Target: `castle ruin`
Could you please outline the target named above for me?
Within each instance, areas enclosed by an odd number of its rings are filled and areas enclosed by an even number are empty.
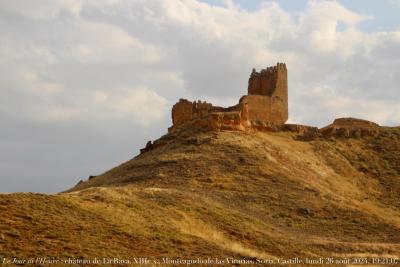
[[[253,69],[248,82],[248,94],[241,97],[238,104],[230,107],[224,107],[214,106],[210,103],[199,101],[192,102],[185,99],[181,99],[172,107],[172,118],[173,124],[169,129],[170,132],[182,125],[190,125],[199,127],[209,130],[227,130],[244,131],[248,130],[267,131],[285,131],[298,133],[296,137],[298,140],[309,141],[321,137],[339,137],[343,138],[360,137],[374,137],[378,135],[380,131],[378,124],[365,120],[353,118],[341,118],[337,119],[331,124],[320,129],[316,127],[297,124],[286,124],[288,117],[288,90],[287,69],[285,63],[277,63],[277,65],[263,69],[259,72]],[[141,154],[160,146],[165,145],[165,141],[158,139],[153,144],[150,140],[144,148],[140,150]]]
[[[223,107],[214,106],[210,103],[198,101],[192,102],[185,99],[179,99],[181,100],[172,107],[172,116],[173,126],[169,129],[171,130],[180,125],[188,123],[193,123],[199,126],[216,130],[244,130],[248,128],[267,129],[282,125],[288,120],[288,94],[287,69],[285,63],[279,63],[275,66],[266,68],[257,73],[254,68],[251,74],[248,83],[248,94],[241,97],[238,104],[227,108]]]

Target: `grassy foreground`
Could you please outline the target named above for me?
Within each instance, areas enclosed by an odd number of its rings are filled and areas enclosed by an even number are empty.
[[[55,258],[107,258],[132,259],[136,257],[186,259],[202,258],[239,259],[276,259],[333,257],[337,258],[400,257],[400,128],[382,128],[378,138],[342,139],[335,138],[310,141],[298,141],[294,133],[282,132],[276,133],[204,132],[193,129],[182,129],[162,137],[158,142],[162,145],[127,162],[101,175],[79,184],[67,192],[55,195],[17,193],[0,196],[0,260],[16,258],[24,259],[40,257]]]

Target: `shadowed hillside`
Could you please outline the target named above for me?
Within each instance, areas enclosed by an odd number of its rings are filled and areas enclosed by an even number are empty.
[[[0,195],[0,257],[34,257],[39,256],[58,257],[169,257],[173,258],[220,257],[273,259],[295,257],[307,258],[328,257],[385,256],[399,257],[400,246],[400,128],[381,128],[378,137],[352,138],[317,138],[311,141],[299,141],[294,132],[209,132],[187,127],[181,127],[155,141],[156,147],[103,174],[82,182],[67,192],[56,195],[28,194]]]

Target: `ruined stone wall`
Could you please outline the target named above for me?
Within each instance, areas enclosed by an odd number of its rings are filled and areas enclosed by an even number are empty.
[[[172,111],[172,117],[173,125],[176,126],[180,125],[188,121],[192,120],[193,108],[193,103],[185,99],[181,99],[173,106]]]
[[[282,63],[277,63],[277,75],[276,86],[274,91],[271,95],[272,100],[271,103],[271,117],[275,119],[272,119],[284,123],[288,120],[288,77],[286,65]]]
[[[191,102],[185,99],[180,99],[180,101],[173,106],[172,111],[172,116],[173,126],[177,126],[189,121],[207,116],[209,114],[217,112],[229,112],[238,111],[238,105],[226,108],[222,107],[214,106],[210,103],[198,101]]]
[[[263,121],[272,123],[277,124],[284,124],[287,120],[287,113],[283,112],[284,108],[281,102],[268,96],[258,95],[248,95],[241,98],[241,103],[247,105],[248,113],[248,119],[251,121]]]
[[[197,102],[193,102],[193,118],[199,118],[204,116],[212,112],[213,108],[212,104],[204,101],[202,103],[199,99]]]
[[[207,117],[207,121],[203,119],[201,123],[215,123],[223,125],[252,125],[253,122],[258,123],[262,122],[267,125],[274,124],[278,125],[286,122],[288,118],[288,92],[287,73],[286,64],[279,63],[275,66],[264,69],[259,72],[253,71],[249,80],[248,95],[242,97],[237,105],[227,108],[215,106],[209,103],[200,101],[192,102],[182,99],[172,107],[172,113],[173,127],[178,126],[189,121],[201,119]],[[244,106],[246,110],[245,123],[242,123],[243,110]],[[233,116],[236,119],[232,120]]]
[[[187,124],[195,125],[195,126],[210,130],[236,130],[243,131],[251,125],[248,119],[248,111],[247,104],[238,104],[228,108],[214,107],[212,108],[216,108],[211,112],[203,116],[194,118]],[[170,130],[174,129],[172,127]]]
[[[277,63],[276,66],[269,67],[258,72],[254,68],[251,74],[248,83],[248,95],[259,95],[272,96],[276,90],[282,90],[282,89],[287,91],[287,71],[285,63]]]
[[[257,72],[254,69],[249,79],[248,90],[248,95],[241,99],[246,98],[249,103],[250,120],[262,120],[275,123],[282,124],[286,122],[288,118],[288,91],[287,70],[286,65],[282,63],[278,63],[276,66],[270,67]]]

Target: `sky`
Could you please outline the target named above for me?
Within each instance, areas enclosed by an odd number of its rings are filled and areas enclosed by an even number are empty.
[[[97,175],[136,156],[148,140],[154,140],[165,134],[171,123],[170,108],[180,98],[205,100],[214,104],[226,106],[236,104],[241,96],[247,93],[247,81],[252,68],[261,69],[283,61],[287,64],[289,79],[289,122],[319,126],[327,125],[336,118],[349,116],[371,120],[383,125],[396,126],[400,125],[400,15],[400,0],[345,0],[339,1],[317,0],[297,0],[267,1],[245,0],[230,1],[208,0],[14,0],[0,2],[0,192],[33,192],[54,193],[62,191],[91,175]]]

